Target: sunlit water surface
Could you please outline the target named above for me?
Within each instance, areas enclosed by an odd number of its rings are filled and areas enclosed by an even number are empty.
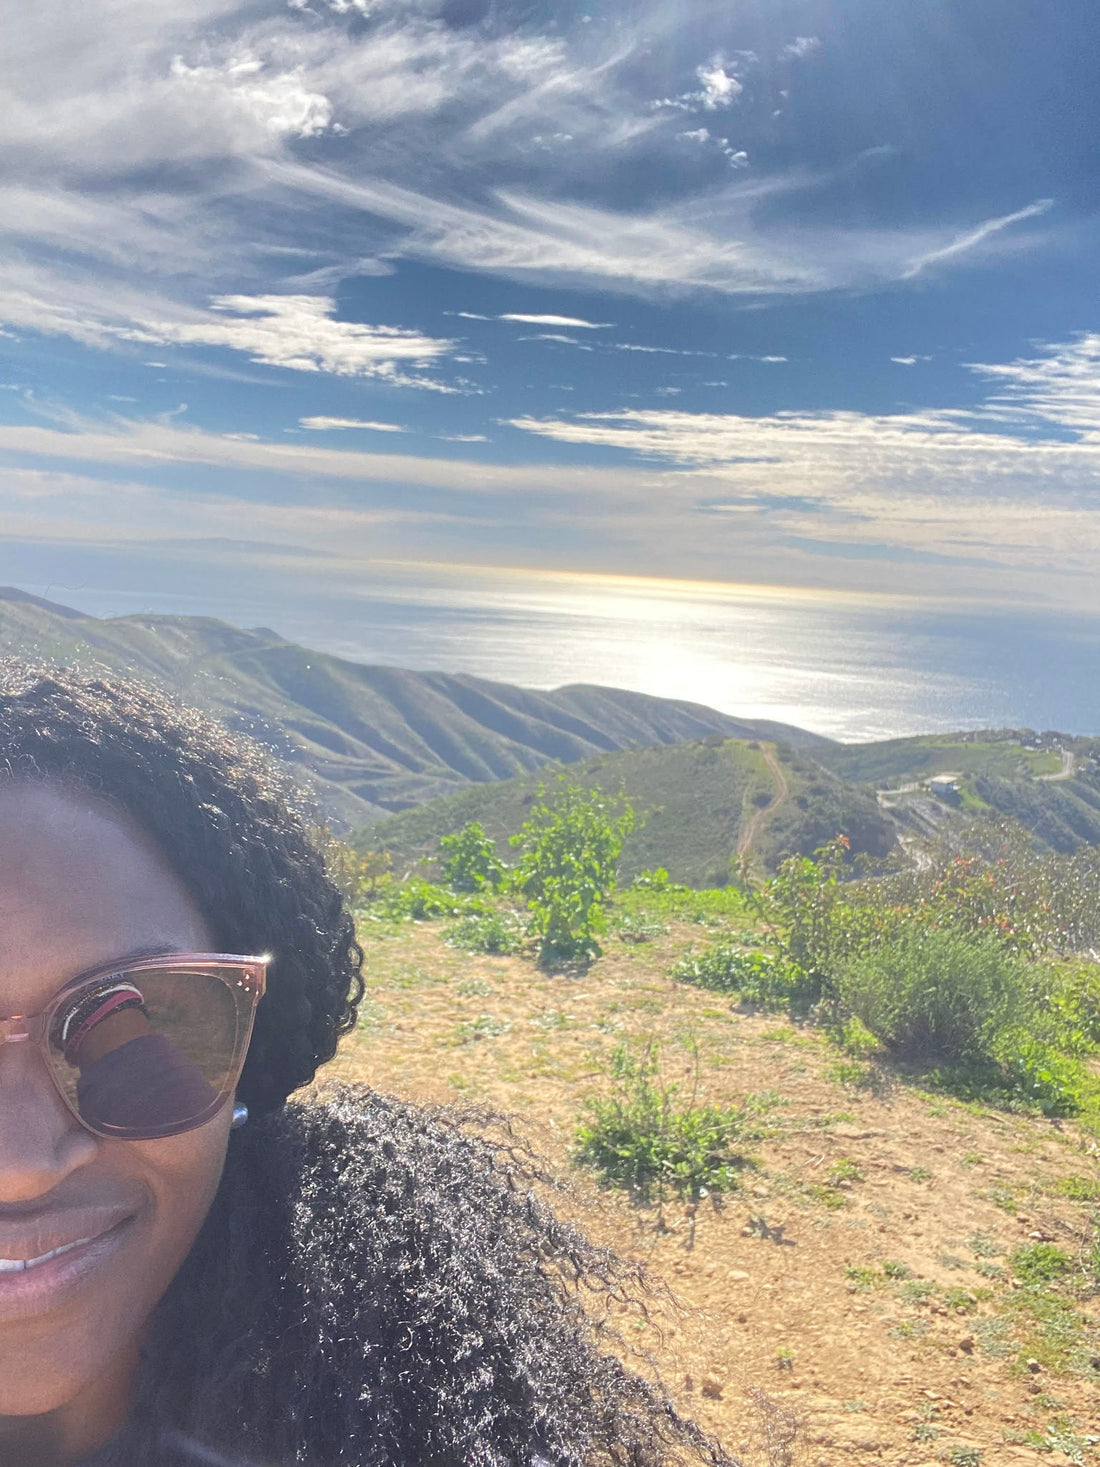
[[[528,585],[520,574],[444,573],[432,579],[408,569],[332,597],[291,592],[280,599],[218,595],[190,605],[185,598],[89,593],[73,601],[98,615],[156,611],[216,615],[242,626],[268,625],[295,641],[358,661],[460,672],[541,689],[579,682],[606,684],[701,703],[741,716],[779,720],[848,741],[974,727],[1056,728],[1068,732],[1100,732],[1100,618],[1035,612],[930,610],[882,597],[874,601],[741,588],[709,589],[672,583],[534,578]]]

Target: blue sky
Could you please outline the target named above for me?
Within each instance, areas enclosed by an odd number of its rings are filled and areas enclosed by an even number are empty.
[[[580,576],[771,586],[859,599],[1100,613],[1100,330],[1096,270],[1100,241],[1100,97],[1096,0],[582,0],[554,5],[491,0],[88,0],[78,7],[45,0],[9,12],[0,69],[0,578],[98,609],[251,610],[262,621],[415,573],[422,585],[536,569],[547,587]]]

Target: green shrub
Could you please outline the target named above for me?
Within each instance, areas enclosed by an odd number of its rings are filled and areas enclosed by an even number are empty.
[[[447,858],[443,864],[444,878],[452,890],[460,892],[476,892],[488,887],[494,889],[499,887],[504,876],[504,866],[497,856],[495,847],[479,822],[469,821],[460,830],[440,838],[440,853]]]
[[[812,1000],[812,990],[807,988],[803,972],[783,958],[757,950],[747,951],[736,944],[720,944],[698,953],[688,951],[669,971],[676,980],[714,991],[736,994],[743,1003],[769,1009],[804,1008]]]
[[[949,929],[909,926],[858,955],[849,956],[838,968],[837,987],[841,1002],[883,1043],[901,1057],[926,1062],[995,1064],[1000,1058],[999,1041],[1020,1022],[1030,1007],[1026,966],[994,938],[958,933]]]
[[[481,914],[476,913],[466,916],[444,932],[444,940],[452,946],[473,952],[492,954],[512,954],[521,950],[525,935],[524,930],[513,914],[506,912],[490,912]]]
[[[578,1126],[575,1137],[575,1161],[597,1169],[607,1184],[626,1187],[644,1199],[667,1188],[694,1201],[710,1193],[721,1193],[739,1186],[738,1173],[747,1163],[737,1144],[753,1136],[752,1118],[763,1108],[764,1100],[739,1106],[698,1105],[680,1102],[678,1085],[665,1083],[660,1076],[657,1045],[651,1044],[639,1054],[621,1045],[612,1060],[613,1088],[609,1097],[591,1099],[586,1106],[588,1118]]]
[[[623,840],[634,827],[633,807],[609,800],[601,792],[564,784],[549,801],[544,786],[521,831],[510,839],[521,851],[511,884],[525,899],[531,914],[531,929],[540,941],[540,960],[586,958],[600,954],[598,935],[604,928],[604,907],[613,887]]]
[[[421,921],[455,916],[487,910],[476,898],[460,896],[448,889],[419,878],[410,878],[390,889],[382,903],[382,912],[392,919]]]

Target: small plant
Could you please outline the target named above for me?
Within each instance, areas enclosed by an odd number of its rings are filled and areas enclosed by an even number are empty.
[[[597,936],[605,926],[604,908],[612,890],[623,841],[635,825],[632,806],[610,801],[599,791],[564,784],[550,800],[544,787],[521,830],[511,840],[521,851],[511,884],[525,899],[531,914],[531,928],[540,941],[540,961],[595,957],[601,951]]]
[[[927,1302],[937,1294],[937,1286],[932,1281],[919,1278],[913,1278],[902,1282],[899,1291],[899,1296],[903,1302],[919,1306]]]
[[[857,1163],[848,1158],[840,1158],[833,1164],[828,1173],[828,1183],[834,1187],[843,1188],[864,1180],[864,1173]]]
[[[995,1241],[980,1233],[976,1233],[968,1237],[966,1245],[972,1254],[980,1258],[992,1258],[1000,1256],[1004,1250]]]
[[[640,944],[651,942],[667,933],[668,929],[665,924],[649,920],[637,915],[627,915],[619,920],[614,930],[620,941],[627,943]]]
[[[471,1022],[463,1022],[457,1025],[455,1031],[456,1041],[461,1044],[467,1044],[499,1036],[509,1031],[510,1024],[491,1015],[481,1015]]]
[[[490,995],[493,991],[492,985],[481,979],[474,978],[460,983],[455,990],[458,995],[465,997],[484,997]]]
[[[948,1456],[948,1461],[955,1467],[980,1467],[983,1455],[981,1449],[967,1446],[960,1446],[952,1450]]]
[[[475,892],[499,887],[504,876],[504,866],[497,856],[495,847],[479,822],[469,821],[459,831],[443,836],[440,841],[440,854],[444,857],[443,868],[444,879],[452,890],[459,892]]]
[[[444,932],[444,939],[449,945],[469,951],[497,955],[515,954],[522,948],[525,934],[521,925],[510,912],[487,912],[468,915]]]
[[[882,1272],[888,1279],[897,1281],[912,1278],[912,1269],[906,1264],[898,1260],[887,1259],[882,1262]]]
[[[1100,1179],[1072,1175],[1061,1179],[1054,1184],[1051,1190],[1056,1195],[1070,1200],[1084,1202],[1100,1202]]]
[[[828,1066],[825,1072],[827,1079],[848,1089],[865,1090],[873,1090],[879,1082],[879,1071],[875,1065],[854,1060],[840,1060]]]
[[[1014,1191],[1007,1187],[993,1187],[983,1193],[977,1194],[983,1197],[1001,1210],[1010,1213],[1016,1213],[1018,1205],[1018,1200]]]
[[[559,1010],[550,1009],[544,1011],[530,1020],[532,1026],[543,1031],[561,1030],[567,1027],[568,1020],[566,1014]]]
[[[945,1306],[954,1312],[960,1314],[967,1314],[973,1312],[977,1307],[978,1300],[972,1292],[962,1287],[953,1287],[944,1291],[942,1298]]]
[[[917,1183],[921,1183],[926,1182],[932,1179],[932,1172],[927,1168],[919,1165],[908,1169],[908,1175],[911,1180]]]
[[[1023,1283],[1033,1285],[1046,1285],[1057,1281],[1073,1271],[1073,1262],[1065,1252],[1054,1244],[1043,1242],[1038,1242],[1016,1249],[1009,1259],[1014,1274]]]
[[[788,1346],[779,1346],[776,1351],[776,1364],[778,1369],[783,1370],[793,1370],[794,1364],[794,1353]]]
[[[848,1292],[871,1292],[876,1286],[879,1280],[874,1267],[850,1265],[845,1268]]]
[[[720,1194],[739,1186],[739,1173],[748,1162],[739,1145],[757,1133],[753,1121],[763,1102],[748,1100],[741,1106],[696,1105],[693,1096],[681,1101],[679,1085],[665,1082],[660,1073],[658,1045],[651,1043],[639,1052],[626,1045],[619,1046],[612,1057],[612,1094],[588,1101],[588,1117],[576,1130],[575,1160],[596,1169],[608,1184],[623,1186],[645,1199],[667,1187],[680,1196],[695,1200],[710,1193]]]

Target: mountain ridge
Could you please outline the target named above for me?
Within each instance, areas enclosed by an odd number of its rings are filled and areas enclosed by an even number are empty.
[[[550,691],[527,689],[474,676],[355,662],[300,646],[267,628],[242,629],[210,617],[135,613],[103,619],[16,588],[0,587],[0,654],[145,677],[266,745],[310,784],[324,814],[338,826],[357,826],[473,784],[511,778],[554,762],[571,763],[605,753],[713,737],[782,740],[805,750],[830,746],[831,741],[795,727],[766,720],[744,720],[698,704],[591,684],[572,684]]]

